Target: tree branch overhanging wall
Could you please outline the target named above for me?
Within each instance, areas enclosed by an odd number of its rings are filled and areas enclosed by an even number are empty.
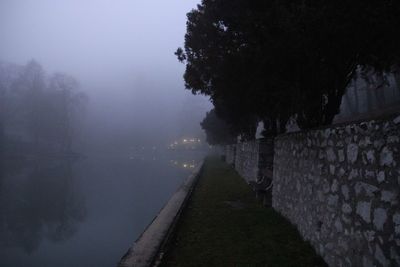
[[[229,124],[236,134],[251,139],[254,135],[253,130],[259,121],[269,122],[266,130],[272,135],[285,131],[283,127],[291,116],[296,115],[299,126],[304,129],[330,124],[339,110],[341,100],[357,66],[367,66],[377,71],[390,71],[393,66],[399,63],[400,55],[399,51],[400,43],[395,36],[400,24],[400,3],[396,1],[310,1],[281,1],[203,0],[197,8],[188,13],[187,30],[184,47],[177,50],[178,59],[186,64],[186,71],[184,75],[186,88],[193,92],[210,96],[218,116]]]

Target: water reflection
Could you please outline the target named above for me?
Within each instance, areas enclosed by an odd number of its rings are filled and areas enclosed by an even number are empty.
[[[192,169],[196,168],[197,164],[195,163],[199,161],[193,160],[170,160],[170,164],[177,168],[186,169]]]
[[[60,242],[71,238],[77,230],[80,222],[84,221],[86,214],[86,210],[82,196],[74,185],[75,179],[72,167],[73,163],[67,160],[59,160],[52,162],[31,162],[23,167],[19,166],[14,167],[7,163],[2,161],[0,164],[0,247],[17,247],[22,249],[26,252],[31,253],[36,250],[44,239],[54,242]]]
[[[29,158],[17,165],[18,160],[6,158],[14,163],[0,169],[0,266],[15,267],[29,266],[34,267],[83,267],[94,266],[98,267],[115,266],[118,261],[182,183],[190,174],[192,169],[184,168],[183,164],[191,165],[200,162],[202,154],[193,152],[189,154],[176,153],[158,154],[156,160],[152,160],[153,154],[143,154],[143,159],[130,159],[129,154],[114,155],[90,154],[73,163],[62,160],[32,163]],[[170,159],[179,161],[179,167],[170,162]]]

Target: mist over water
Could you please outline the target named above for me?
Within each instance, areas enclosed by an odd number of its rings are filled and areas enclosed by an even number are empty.
[[[115,265],[177,188],[209,150],[199,123],[211,106],[207,98],[192,95],[184,86],[183,78],[184,66],[177,61],[174,52],[184,41],[186,14],[200,1],[190,1],[66,0],[62,1],[42,0],[2,0],[0,4],[0,180],[0,265],[9,267],[36,266],[111,266]]]
[[[30,164],[19,170],[2,177],[2,187],[0,215],[3,225],[0,231],[0,259],[3,266],[114,266],[128,249],[190,172],[189,170],[165,161],[140,160],[106,157],[102,158],[91,157],[71,164],[65,161]]]
[[[207,99],[194,96],[184,88],[183,77],[184,65],[178,62],[174,53],[177,47],[183,45],[186,23],[186,13],[196,6],[199,1],[135,1],[123,0],[119,1],[103,0],[73,1],[29,0],[6,0],[0,2],[0,33],[2,37],[2,44],[0,48],[0,60],[23,65],[31,59],[36,59],[48,73],[59,72],[67,73],[79,81],[80,87],[89,97],[88,114],[91,128],[99,131],[116,133],[119,127],[123,133],[134,132],[138,137],[145,136],[166,140],[177,135],[201,134],[199,121],[210,107]]]

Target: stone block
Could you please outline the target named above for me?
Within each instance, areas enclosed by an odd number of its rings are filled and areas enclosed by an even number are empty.
[[[393,163],[393,153],[388,147],[384,147],[381,152],[380,155],[380,165],[383,166],[391,166]]]
[[[359,149],[357,144],[352,143],[347,146],[347,158],[349,163],[355,163],[358,157],[358,153]]]
[[[371,221],[370,214],[371,216],[371,203],[369,202],[361,201],[357,203],[356,212],[357,214],[361,216],[361,217],[366,223],[370,223]]]
[[[342,212],[346,214],[350,214],[352,212],[352,208],[351,207],[348,203],[344,203],[342,206]]]
[[[386,223],[387,219],[387,212],[385,209],[381,208],[378,208],[374,210],[374,214],[373,223],[376,229],[382,231],[385,223]]]

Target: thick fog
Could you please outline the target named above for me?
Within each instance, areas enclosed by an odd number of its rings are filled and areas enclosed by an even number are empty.
[[[172,1],[156,0],[0,0],[0,262],[0,266],[64,267],[115,266],[131,245],[209,150],[199,123],[211,107],[207,98],[193,95],[184,88],[183,74],[185,66],[178,61],[174,53],[178,47],[183,45],[186,28],[186,13],[196,6],[198,1],[178,0]]]
[[[33,59],[42,66],[46,73],[62,72],[72,76],[78,81],[80,90],[88,96],[87,108],[84,114],[85,122],[81,124],[83,141],[97,144],[91,147],[101,150],[99,143],[107,147],[125,147],[129,145],[163,145],[175,139],[190,136],[200,137],[202,133],[199,123],[210,106],[206,98],[191,95],[189,91],[184,89],[183,77],[184,65],[178,62],[174,53],[177,47],[183,45],[186,23],[186,13],[196,6],[199,0],[177,0],[173,1],[155,0],[151,1],[127,0],[66,0],[62,1],[46,0],[1,0],[0,5],[0,61],[22,65]]]

